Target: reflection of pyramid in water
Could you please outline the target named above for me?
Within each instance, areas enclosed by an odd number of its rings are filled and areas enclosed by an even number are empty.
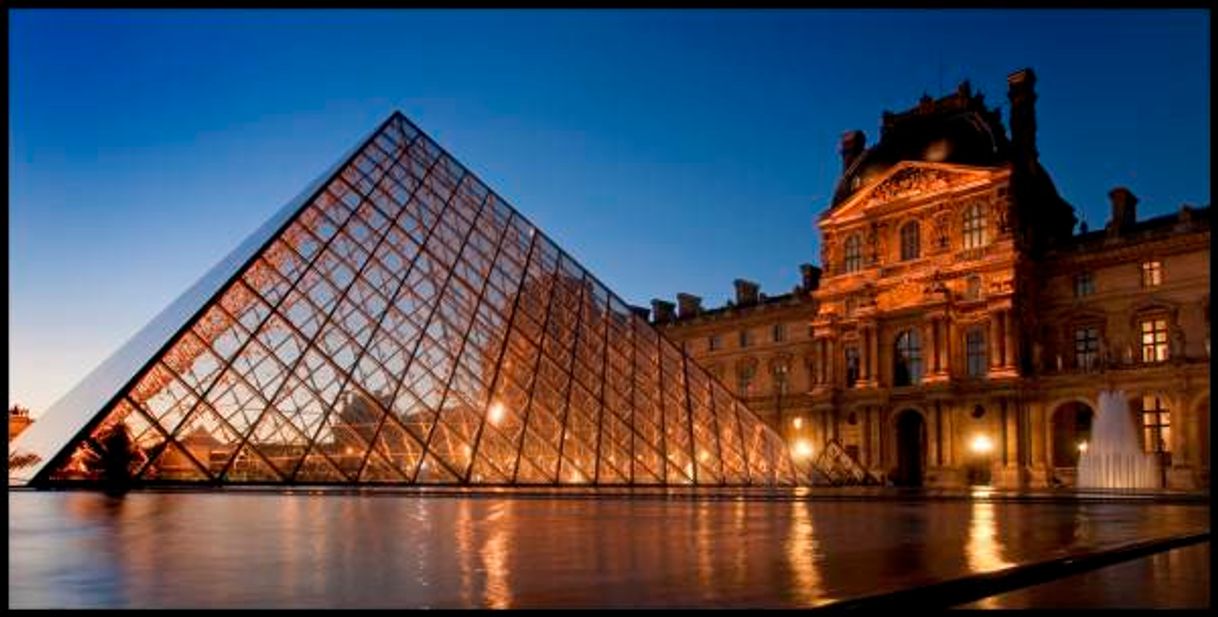
[[[13,446],[40,457],[25,473],[37,484],[99,479],[116,448],[128,452],[127,472],[144,481],[247,483],[694,484],[793,484],[800,477],[782,441],[724,388],[411,123],[397,112],[331,174],[280,213],[36,422]]]

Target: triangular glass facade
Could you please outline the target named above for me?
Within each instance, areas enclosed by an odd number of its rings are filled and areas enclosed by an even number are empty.
[[[34,484],[89,482],[120,474],[147,483],[598,485],[773,485],[803,483],[808,471],[796,468],[782,439],[694,362],[408,120],[396,112],[291,213],[190,316],[174,325],[164,345],[125,377],[123,387],[98,395],[87,422],[35,472]]]

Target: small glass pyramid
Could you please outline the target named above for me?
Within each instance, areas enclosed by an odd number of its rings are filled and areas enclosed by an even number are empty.
[[[10,449],[10,479],[14,452],[34,455],[23,471],[33,485],[92,483],[117,476],[147,484],[745,485],[790,485],[806,481],[782,440],[691,359],[401,114],[396,112],[335,169],[274,218],[17,439]]]

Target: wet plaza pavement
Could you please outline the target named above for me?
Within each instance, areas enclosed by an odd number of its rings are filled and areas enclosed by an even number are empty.
[[[913,498],[897,493],[832,497],[767,499],[754,495],[712,499],[606,496],[575,499],[542,495],[290,494],[271,492],[142,492],[115,498],[91,492],[9,491],[9,606],[14,607],[564,607],[721,606],[810,607],[1156,538],[1209,530],[1209,500],[1095,499]],[[1195,553],[1182,548],[1186,557],[1155,561],[1107,575],[1113,566],[1078,576],[1150,581],[1170,566],[1184,585]],[[986,599],[977,605],[1038,606],[1058,591],[1043,585]],[[1128,597],[1097,584],[1090,596],[1098,606],[1121,606]]]
[[[1105,606],[1127,608],[1201,609],[1210,607],[1210,542],[1205,542],[1163,552],[1050,582],[986,598],[958,607],[970,609],[995,608],[1001,609],[1046,608],[1092,608]]]

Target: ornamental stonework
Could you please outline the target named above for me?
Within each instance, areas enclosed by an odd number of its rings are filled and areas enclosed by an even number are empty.
[[[866,203],[867,206],[883,203],[917,194],[922,194],[944,190],[950,188],[953,175],[938,170],[921,168],[908,168],[897,172],[877,186],[871,193]]]

